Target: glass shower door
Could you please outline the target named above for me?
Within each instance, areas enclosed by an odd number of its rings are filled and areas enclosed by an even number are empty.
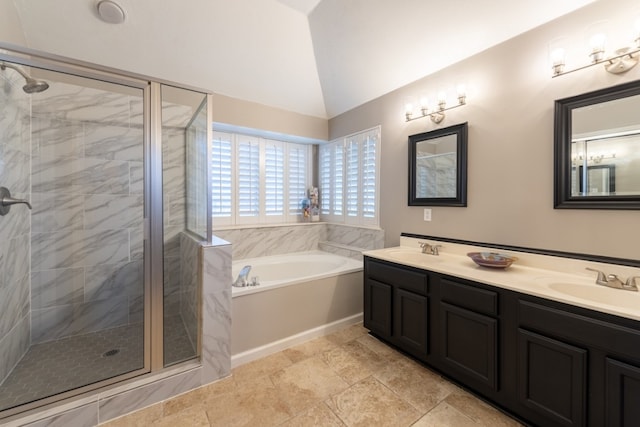
[[[162,84],[161,88],[162,102],[163,190],[164,270],[163,319],[164,367],[198,357],[200,351],[200,291],[198,277],[199,243],[207,239],[207,134],[208,125],[206,94]]]
[[[145,243],[143,230],[145,213],[145,101],[144,86],[119,84],[14,64],[0,70],[0,185],[9,189],[13,197],[31,201],[32,210],[25,204],[12,205],[8,213],[0,217],[0,241],[5,242],[0,250],[0,374],[0,411],[86,387],[127,373],[138,374],[149,368],[145,358]],[[31,91],[27,77],[47,84]]]

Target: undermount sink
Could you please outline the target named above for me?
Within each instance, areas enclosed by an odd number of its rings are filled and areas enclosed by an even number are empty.
[[[421,252],[409,249],[394,249],[385,253],[390,258],[400,261],[418,263],[423,263],[427,262],[429,263],[438,262],[439,260],[438,256],[426,254],[421,253]]]
[[[625,290],[610,288],[601,285],[593,284],[583,284],[566,282],[550,283],[549,288],[553,290],[564,294],[570,296],[581,299],[614,306],[635,309],[640,309],[640,293]]]

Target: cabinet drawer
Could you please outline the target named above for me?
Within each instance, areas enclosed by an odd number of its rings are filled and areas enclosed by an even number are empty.
[[[599,348],[605,350],[611,354],[617,354],[635,360],[639,359],[638,350],[640,346],[640,331],[600,320],[590,318],[574,313],[564,311],[532,302],[520,300],[518,304],[518,317],[520,326],[545,333],[567,341],[583,343],[585,345]]]
[[[367,265],[367,269],[366,273],[368,277],[384,283],[392,284],[397,287],[425,295],[427,294],[427,275],[424,273],[381,263],[377,262],[369,261]]]
[[[443,301],[477,312],[497,316],[498,314],[498,293],[494,291],[479,288],[442,278],[440,290]]]

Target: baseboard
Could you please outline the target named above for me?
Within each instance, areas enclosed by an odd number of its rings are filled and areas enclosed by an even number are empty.
[[[344,318],[291,336],[256,348],[245,351],[231,356],[231,367],[234,368],[252,361],[278,352],[296,345],[334,332],[362,321],[364,315],[361,313]]]

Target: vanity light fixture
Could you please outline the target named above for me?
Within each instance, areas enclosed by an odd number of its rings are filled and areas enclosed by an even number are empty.
[[[433,108],[429,108],[429,98],[425,95],[421,95],[419,98],[419,109],[415,109],[415,103],[411,98],[406,101],[404,106],[405,116],[405,121],[407,122],[429,116],[433,123],[439,124],[444,120],[446,111],[462,106],[466,104],[466,85],[460,84],[457,88],[457,104],[449,107],[447,107],[447,92],[443,90],[438,93],[437,100],[437,107]]]
[[[595,65],[602,64],[607,71],[614,74],[621,74],[631,69],[638,63],[640,55],[640,17],[638,17],[635,23],[632,42],[631,46],[625,46],[614,50],[611,56],[606,56],[606,35],[602,28],[602,23],[593,24],[590,28],[588,56],[591,58],[589,64],[565,71],[565,50],[563,46],[555,46],[550,49],[550,60],[553,73],[552,77],[556,77],[587,68]]]

